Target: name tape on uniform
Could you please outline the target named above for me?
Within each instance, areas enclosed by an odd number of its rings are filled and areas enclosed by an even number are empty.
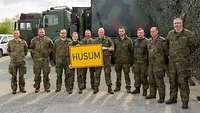
[[[100,44],[90,44],[92,45],[87,45],[71,46],[69,47],[70,53],[70,63],[72,67],[72,68],[76,68],[91,67],[96,67],[103,66],[103,56],[102,45]]]

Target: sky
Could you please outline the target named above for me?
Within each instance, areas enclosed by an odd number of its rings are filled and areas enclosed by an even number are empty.
[[[40,13],[45,10],[49,9],[50,7],[57,6],[70,6],[68,7],[77,6],[90,6],[90,0],[0,0],[0,21],[1,21],[6,18],[12,18],[16,16],[16,15],[20,15],[22,13],[38,12]]]

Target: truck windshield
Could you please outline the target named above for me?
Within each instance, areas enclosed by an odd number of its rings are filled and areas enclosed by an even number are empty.
[[[47,26],[51,26],[59,24],[58,23],[58,15],[45,15],[43,19],[43,25],[44,27]]]
[[[20,25],[20,30],[32,30],[31,23],[29,22],[21,22]]]

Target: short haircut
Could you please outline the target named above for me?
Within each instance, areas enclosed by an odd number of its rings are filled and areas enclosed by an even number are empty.
[[[144,31],[144,29],[142,28],[138,28],[137,31]]]

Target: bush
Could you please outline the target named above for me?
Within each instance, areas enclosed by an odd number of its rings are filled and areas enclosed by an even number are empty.
[[[6,19],[8,18],[4,19],[1,23],[0,21],[0,34],[11,34],[14,28],[13,27],[13,21],[10,19]]]

